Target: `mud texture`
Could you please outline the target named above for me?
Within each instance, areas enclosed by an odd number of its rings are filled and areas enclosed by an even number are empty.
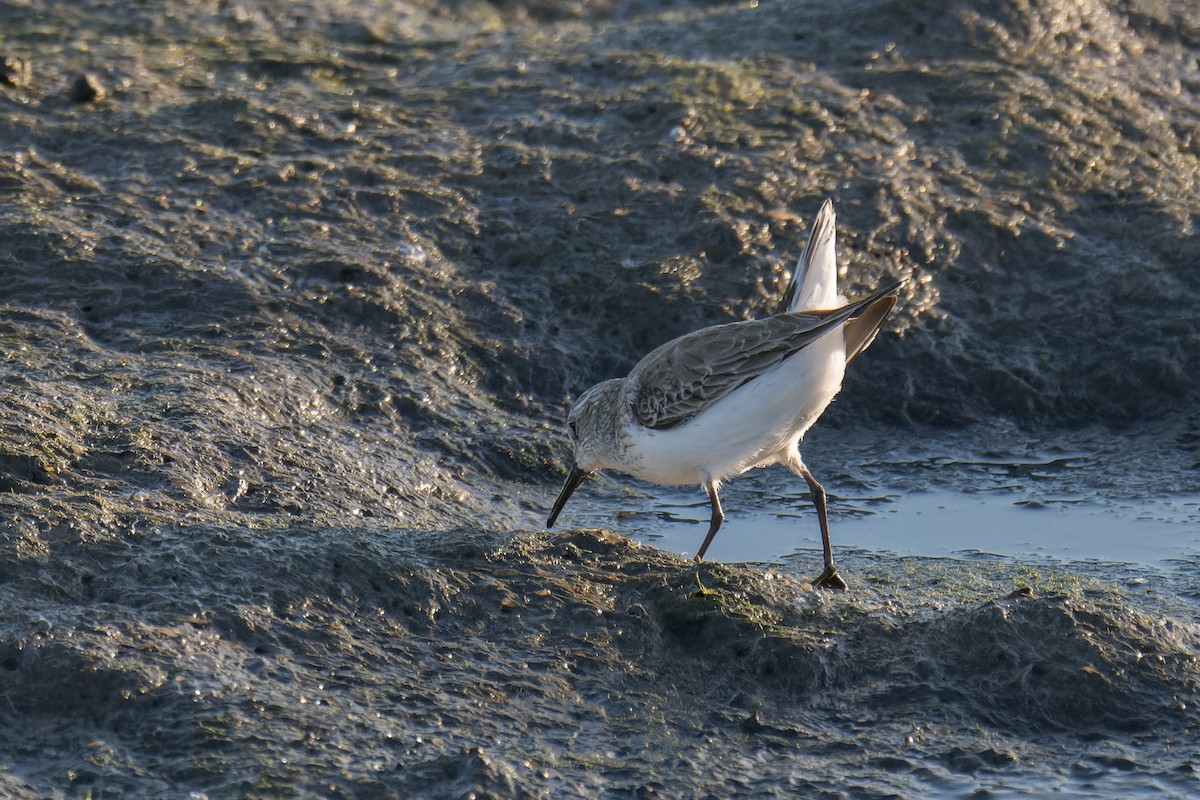
[[[1091,467],[1068,478],[1071,492],[1197,491],[1200,453],[1200,238],[1195,229],[1200,170],[1200,15],[1190,2],[496,2],[0,2],[0,740],[0,793],[15,797],[211,796],[939,796],[1010,789],[1090,796],[1196,792],[1197,589],[1194,553],[1167,574],[849,555],[850,596],[815,595],[802,583],[808,567],[699,566],[601,532],[535,533],[561,474],[568,399],[678,333],[774,310],[822,198],[835,200],[844,288],[852,295],[906,277],[901,304],[820,425],[827,475],[859,485],[913,468],[965,483],[995,451],[1086,450]],[[872,459],[852,465],[836,452],[839,433],[883,442]]]

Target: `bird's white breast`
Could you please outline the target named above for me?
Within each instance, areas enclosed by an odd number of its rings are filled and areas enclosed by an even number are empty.
[[[619,469],[645,481],[669,485],[701,483],[706,477],[720,481],[756,466],[764,466],[783,459],[839,391],[845,370],[844,338],[840,326],[779,365],[721,398],[686,423],[667,430],[652,430],[633,423],[625,432],[625,451]]]

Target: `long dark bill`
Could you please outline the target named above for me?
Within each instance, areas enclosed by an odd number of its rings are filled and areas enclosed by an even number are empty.
[[[582,482],[590,473],[577,467],[573,466],[553,506],[545,528],[551,529],[568,500]]]

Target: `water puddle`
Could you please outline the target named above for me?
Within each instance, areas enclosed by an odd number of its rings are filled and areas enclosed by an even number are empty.
[[[1069,496],[1048,497],[1008,491],[963,492],[936,488],[932,490],[886,490],[859,497],[831,497],[830,526],[835,550],[852,549],[911,556],[1001,557],[1042,562],[1095,561],[1152,565],[1200,553],[1200,493],[1132,501],[1117,501]],[[731,485],[722,496],[727,520],[707,552],[710,560],[733,562],[778,562],[821,546],[816,513],[806,497],[773,497],[759,485],[737,490]],[[698,493],[662,491],[621,505],[614,513],[612,505],[581,507],[590,524],[612,528],[625,535],[669,551],[693,555],[706,534],[710,507]]]

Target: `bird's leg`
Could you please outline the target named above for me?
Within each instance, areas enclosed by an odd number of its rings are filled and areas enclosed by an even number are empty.
[[[826,499],[826,492],[798,457],[789,466],[806,481],[809,487],[818,516],[822,539],[825,570],[813,582],[813,587],[843,590],[848,589],[847,585],[838,573],[832,557],[831,544],[828,528]]]
[[[697,563],[702,560],[706,551],[720,527],[724,519],[723,511],[719,500],[717,482],[710,480],[706,480],[705,489],[710,499],[712,513],[709,530],[702,544],[694,558]]]

